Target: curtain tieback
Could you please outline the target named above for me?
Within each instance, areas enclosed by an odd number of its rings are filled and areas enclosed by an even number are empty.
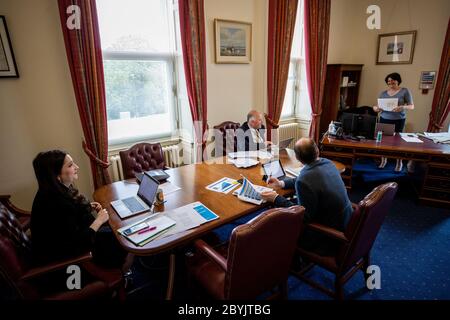
[[[87,146],[86,142],[83,139],[82,144],[83,149],[88,156],[89,156],[90,160],[94,161],[97,165],[101,167],[106,169],[107,168],[111,165],[109,164],[111,163],[103,161],[96,156]]]
[[[311,113],[311,116],[315,118],[319,117],[320,115],[321,117],[322,112],[322,111],[318,113]]]

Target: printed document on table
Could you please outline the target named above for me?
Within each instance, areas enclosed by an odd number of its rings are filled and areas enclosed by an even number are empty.
[[[240,184],[235,180],[227,177],[225,177],[221,179],[207,186],[206,185],[206,189],[217,192],[226,194],[228,193],[237,186]]]
[[[164,213],[166,216],[176,221],[176,225],[163,235],[165,237],[174,234],[197,227],[205,223],[219,218],[219,216],[199,201],[165,212]]]
[[[265,150],[259,150],[257,151],[241,151],[228,153],[228,157],[232,159],[241,158],[254,158],[265,159],[269,159],[273,158],[273,154],[272,153]]]
[[[423,141],[416,137],[402,136],[401,138],[405,141],[407,142],[414,143],[423,143]]]

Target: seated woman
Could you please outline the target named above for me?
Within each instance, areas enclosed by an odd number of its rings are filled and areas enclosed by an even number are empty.
[[[74,181],[78,178],[78,167],[68,153],[58,150],[39,153],[33,161],[33,165],[39,188],[33,202],[31,218],[31,227],[33,254],[36,262],[43,263],[75,256],[91,251],[95,263],[105,267],[114,267],[123,268],[122,272],[128,270],[128,266],[124,265],[127,253],[122,249],[108,226],[102,226],[109,218],[108,212],[97,202],[90,203],[73,185]]]

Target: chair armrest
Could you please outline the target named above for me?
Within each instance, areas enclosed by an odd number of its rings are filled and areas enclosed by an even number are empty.
[[[65,267],[73,264],[77,264],[81,263],[86,262],[92,259],[92,254],[89,252],[80,256],[62,261],[51,263],[44,266],[36,267],[29,270],[21,276],[20,280],[29,280],[43,275],[52,272],[59,270]]]
[[[19,208],[12,204],[10,200],[11,195],[0,195],[0,203],[2,203],[10,212],[14,214],[19,221],[23,229],[26,230],[29,228],[30,223],[31,213],[28,211]]]
[[[24,216],[30,217],[31,213],[30,212],[19,208],[13,205],[11,201],[10,200],[11,195],[0,195],[0,203],[1,203],[10,211],[15,214],[19,216],[22,215],[26,215]]]
[[[310,224],[305,224],[305,227],[311,229],[329,237],[333,238],[342,242],[349,242],[344,233],[340,231],[333,228],[316,223],[308,223]]]
[[[227,271],[227,260],[210,246],[205,242],[202,240],[196,240],[194,244],[197,250],[201,251],[202,253],[206,255],[219,265],[224,271]]]

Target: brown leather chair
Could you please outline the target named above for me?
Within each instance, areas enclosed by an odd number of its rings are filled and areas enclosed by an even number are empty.
[[[236,227],[232,232],[228,246],[218,247],[218,252],[202,240],[195,241],[196,252],[188,258],[188,271],[192,282],[197,282],[211,295],[216,299],[224,300],[235,299],[254,299],[259,295],[278,286],[280,290],[277,296],[287,297],[287,281],[289,270],[299,234],[302,226],[304,207],[294,206],[289,208],[277,208],[268,210],[245,224]]]
[[[138,173],[154,169],[165,169],[166,167],[162,148],[160,143],[156,143],[152,144],[148,143],[139,143],[134,145],[127,150],[119,152],[121,160],[124,177],[126,179],[135,178],[135,174]]]
[[[59,300],[72,299],[96,299],[100,297],[109,298],[115,295],[121,300],[125,298],[124,283],[121,271],[114,269],[103,269],[90,262],[92,257],[91,253],[86,253],[80,256],[39,266],[33,265],[30,238],[27,234],[28,224],[25,229],[16,217],[27,214],[23,209],[16,212],[11,211],[4,205],[0,203],[0,284],[7,286],[10,296],[5,299],[55,299]],[[80,290],[72,290],[52,291],[48,289],[51,285],[48,281],[49,277],[56,272],[64,271],[70,265],[79,265],[83,275],[90,279]],[[5,200],[10,196],[0,196]]]
[[[214,133],[216,156],[226,156],[228,152],[233,152],[237,151],[237,143],[236,130],[240,127],[240,123],[229,121],[225,121],[218,125],[214,126]]]
[[[366,280],[368,277],[366,271],[370,263],[370,252],[379,231],[386,215],[389,211],[394,197],[397,191],[398,187],[397,183],[393,182],[378,186],[362,200],[357,205],[353,204],[354,212],[344,233],[332,228],[316,223],[305,224],[305,231],[309,228],[327,236],[335,240],[339,243],[339,248],[335,256],[321,256],[313,252],[305,250],[300,247],[297,248],[297,253],[311,263],[298,272],[294,271],[291,272],[307,283],[337,299],[343,299],[343,286],[359,269],[363,272]],[[330,290],[308,278],[305,274],[315,265],[319,266],[335,274],[335,291]]]

